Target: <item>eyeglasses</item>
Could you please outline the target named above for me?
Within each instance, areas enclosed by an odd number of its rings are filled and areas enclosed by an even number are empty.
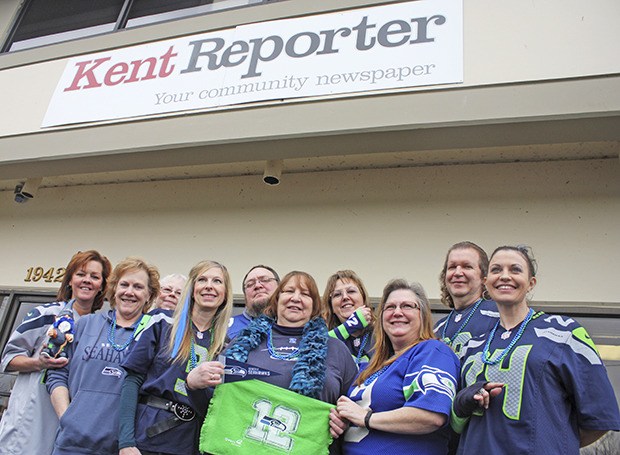
[[[359,293],[360,292],[358,288],[353,286],[346,289],[342,289],[332,292],[330,296],[332,300],[339,301],[337,300],[342,300],[344,297],[345,293],[349,296],[353,296]]]
[[[257,279],[252,279],[245,282],[244,287],[245,291],[246,290],[253,288],[257,283],[264,285],[273,281],[277,281],[276,279],[272,277],[262,276],[260,277],[255,278]]]
[[[174,294],[178,299],[181,295],[182,293],[183,292],[179,289],[176,290],[170,287],[162,287],[161,289],[161,293],[170,294]]]
[[[402,313],[411,313],[417,309],[419,309],[419,304],[416,302],[409,302],[405,301],[400,303],[400,305],[393,303],[386,304],[383,309],[383,313],[394,313],[398,307]]]

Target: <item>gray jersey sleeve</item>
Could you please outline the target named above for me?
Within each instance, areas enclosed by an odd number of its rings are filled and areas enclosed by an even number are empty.
[[[38,353],[47,337],[47,331],[49,327],[54,321],[55,317],[62,308],[62,304],[57,303],[40,306],[35,308],[27,314],[23,321],[12,334],[7,343],[4,349],[0,366],[0,372],[5,372],[8,365],[14,357],[21,355],[31,357]]]

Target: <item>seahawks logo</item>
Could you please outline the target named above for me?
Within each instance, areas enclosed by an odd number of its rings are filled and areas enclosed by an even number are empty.
[[[224,371],[226,375],[230,375],[237,376],[245,377],[247,375],[247,371],[246,369],[236,365],[232,366],[226,366]]]
[[[415,378],[411,384],[411,386],[404,389],[406,399],[408,399],[413,393],[420,392],[424,394],[431,392],[444,394],[453,399],[456,393],[456,380],[452,375],[442,370],[430,366],[424,365],[420,370],[407,376],[415,376]]]
[[[283,422],[275,418],[267,416],[263,416],[263,417],[260,421],[260,423],[277,429],[283,431],[285,431],[287,427],[286,426]]]
[[[122,372],[120,369],[111,367],[106,367],[102,370],[101,374],[107,376],[113,376],[119,378],[123,377],[122,376]]]

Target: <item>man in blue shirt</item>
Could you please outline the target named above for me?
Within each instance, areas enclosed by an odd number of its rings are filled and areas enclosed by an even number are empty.
[[[262,314],[268,303],[269,299],[275,290],[280,281],[279,274],[272,268],[265,265],[254,265],[246,274],[242,282],[242,286],[244,293],[246,304],[244,311],[240,314],[231,318],[227,334],[231,340],[256,317]]]

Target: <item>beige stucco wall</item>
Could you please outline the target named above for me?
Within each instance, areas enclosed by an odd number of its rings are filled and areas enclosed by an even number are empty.
[[[437,279],[446,249],[453,243],[469,238],[489,250],[500,244],[526,243],[532,245],[540,264],[539,283],[534,299],[546,301],[618,302],[616,269],[613,264],[620,248],[620,160],[442,166],[395,169],[325,172],[285,175],[278,187],[266,187],[257,176],[41,189],[36,199],[24,205],[9,203],[3,193],[0,204],[0,249],[2,253],[0,286],[42,286],[46,284],[23,282],[28,267],[61,267],[77,249],[98,248],[114,262],[128,255],[140,255],[157,264],[163,273],[187,272],[192,264],[205,257],[219,260],[230,268],[237,294],[241,292],[240,281],[247,268],[256,263],[269,263],[283,273],[295,268],[313,273],[322,289],[328,275],[339,268],[353,268],[364,278],[373,296],[378,296],[387,279],[400,276],[421,281],[433,299],[439,296]]]

